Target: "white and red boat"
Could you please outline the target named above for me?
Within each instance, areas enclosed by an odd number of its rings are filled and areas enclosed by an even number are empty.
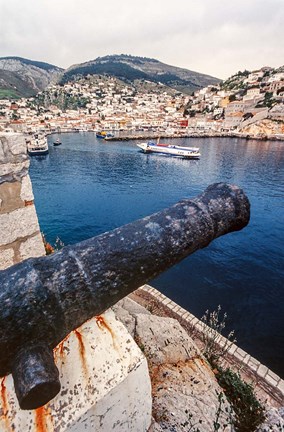
[[[159,153],[169,155],[178,156],[184,158],[195,159],[199,159],[200,157],[200,153],[199,148],[193,147],[184,147],[176,145],[158,143],[149,142],[145,143],[140,143],[136,145],[145,153]]]

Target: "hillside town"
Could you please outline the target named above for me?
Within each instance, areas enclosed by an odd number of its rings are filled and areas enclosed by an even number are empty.
[[[116,78],[103,75],[91,75],[70,81],[63,85],[53,84],[32,98],[24,98],[13,101],[6,99],[0,100],[0,131],[10,130],[28,133],[36,133],[41,132],[46,134],[55,132],[96,131],[104,130],[113,132],[116,137],[131,136],[141,134],[148,135],[155,134],[163,136],[223,136],[231,135],[267,139],[284,139],[284,67],[278,68],[264,67],[256,71],[250,72],[246,71],[238,73],[217,85],[210,85],[187,95],[167,86],[144,80],[137,80],[132,83],[126,83]]]

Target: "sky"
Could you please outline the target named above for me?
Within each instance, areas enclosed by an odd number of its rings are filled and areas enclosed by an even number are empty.
[[[34,60],[47,62],[64,68],[110,54],[128,54],[154,58],[168,64],[189,69],[224,79],[241,70],[253,70],[265,66],[279,67],[284,64],[284,0],[120,0],[0,0],[0,57],[9,56],[18,56]]]

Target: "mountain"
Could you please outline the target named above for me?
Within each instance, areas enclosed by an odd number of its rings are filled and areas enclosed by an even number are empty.
[[[165,64],[155,59],[143,57],[139,57],[128,55],[109,55],[104,57],[99,57],[94,60],[72,66],[65,71],[60,81],[63,84],[69,81],[78,79],[80,77],[90,75],[110,75],[129,83],[138,80],[149,81],[162,84],[188,94],[193,92],[210,84],[217,84],[220,80],[211,76]]]
[[[2,57],[0,60],[0,98],[11,98],[30,97],[45,89],[51,82],[56,82],[64,70],[60,68],[47,63],[29,60],[19,57]]]
[[[143,57],[137,57],[129,55],[109,55],[104,57],[99,57],[94,60],[72,66],[65,70],[53,65],[47,63],[29,60],[19,57],[4,57],[0,58],[0,98],[11,98],[30,97],[47,88],[49,84],[57,82],[63,84],[69,81],[75,81],[80,78],[90,75],[96,75],[113,76],[129,84],[130,83],[138,86],[142,83],[148,82],[163,86],[185,93],[189,94],[210,84],[217,84],[220,80],[211,76],[165,64],[155,59]]]

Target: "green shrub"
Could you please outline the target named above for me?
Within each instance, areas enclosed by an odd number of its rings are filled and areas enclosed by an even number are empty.
[[[224,369],[218,366],[218,373],[216,376],[219,384],[222,388],[236,415],[234,422],[236,432],[253,432],[265,419],[265,409],[257,399],[255,396],[253,386],[243,381],[239,374],[234,372],[230,368]]]
[[[255,395],[252,385],[243,381],[239,373],[235,373],[229,368],[224,369],[220,363],[223,356],[227,353],[231,346],[237,340],[233,339],[234,332],[230,332],[225,341],[221,339],[221,334],[224,330],[226,324],[227,314],[225,313],[221,317],[221,306],[218,306],[217,311],[209,312],[208,309],[201,319],[203,330],[202,334],[203,348],[203,353],[210,364],[217,371],[216,376],[217,380],[233,410],[236,415],[231,417],[231,420],[236,432],[254,432],[257,428],[265,420],[265,409],[257,399]],[[219,423],[215,420],[214,425],[214,431],[219,430],[215,428]]]

